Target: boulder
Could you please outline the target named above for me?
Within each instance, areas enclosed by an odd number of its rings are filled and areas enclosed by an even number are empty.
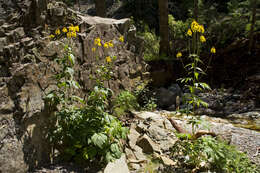
[[[156,90],[156,97],[158,105],[160,108],[167,109],[173,105],[177,104],[176,103],[176,99],[178,95],[179,99],[182,95],[182,93],[180,87],[176,84],[177,85],[173,85],[168,89],[162,87]]]
[[[126,158],[124,154],[123,154],[120,159],[115,160],[117,161],[111,162],[106,166],[106,167],[104,171],[104,173],[130,173],[130,172],[127,165],[126,160]]]
[[[158,145],[154,142],[146,135],[145,135],[141,137],[140,137],[137,142],[136,144],[140,147],[141,147],[144,153],[150,154],[154,152],[160,152]]]

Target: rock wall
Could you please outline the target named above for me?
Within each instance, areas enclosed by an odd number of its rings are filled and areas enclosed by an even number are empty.
[[[71,24],[80,25],[80,32],[78,38],[74,40],[76,56],[77,60],[75,77],[83,86],[82,91],[78,93],[84,96],[85,92],[93,87],[93,83],[89,79],[89,75],[94,73],[95,64],[98,63],[91,53],[91,50],[94,38],[99,37],[108,41],[120,36],[124,34],[126,40],[134,40],[135,30],[131,27],[129,19],[118,20],[84,16],[67,8],[63,3],[53,1],[49,2],[46,0],[20,0],[6,1],[2,0],[0,3],[0,10],[1,16],[5,14],[11,14],[6,17],[0,19],[1,26],[0,29],[0,172],[11,173],[19,172],[23,173],[34,168],[51,162],[51,147],[48,143],[46,138],[48,131],[49,123],[49,119],[52,115],[52,111],[48,109],[44,103],[44,98],[47,92],[55,87],[51,78],[57,69],[57,64],[52,60],[56,57],[62,54],[63,47],[60,40],[50,40],[49,35],[58,27],[67,26]],[[140,80],[142,72],[142,61],[133,53],[127,50],[128,45],[125,43],[116,47],[110,53],[118,57],[114,64],[114,80],[110,84],[111,88],[117,92],[121,89],[130,89],[135,87],[136,81]],[[103,50],[100,50],[96,53],[103,55]]]

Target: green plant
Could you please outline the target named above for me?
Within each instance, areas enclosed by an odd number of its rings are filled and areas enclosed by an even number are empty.
[[[171,156],[173,160],[177,162],[177,167],[187,168],[192,169],[192,172],[211,171],[215,172],[228,173],[234,173],[232,172],[241,173],[254,173],[258,172],[256,166],[257,165],[252,164],[248,158],[246,154],[239,151],[233,146],[231,146],[222,141],[221,141],[209,136],[204,136],[195,140],[192,140],[188,138],[182,138],[182,140],[178,140],[175,144],[171,150],[172,155]]]
[[[196,91],[211,90],[211,89],[208,84],[200,81],[201,74],[202,75],[206,75],[206,73],[198,66],[203,63],[201,59],[200,60],[200,55],[201,47],[203,43],[207,41],[206,40],[203,34],[205,31],[204,27],[196,22],[197,21],[193,21],[190,29],[188,29],[187,33],[189,45],[189,55],[188,57],[189,63],[186,65],[183,64],[183,60],[181,59],[181,61],[187,73],[187,77],[186,77],[179,79],[189,90],[191,94],[186,96],[185,101],[190,105],[192,105],[192,111],[194,112],[196,107],[200,107],[201,105],[205,107],[209,106],[208,105],[207,103],[202,100],[196,95]],[[182,53],[180,51],[176,56],[177,58],[181,58],[182,57]]]
[[[87,101],[79,97],[74,95],[76,89],[80,88],[79,84],[73,79],[74,73],[73,67],[76,62],[72,49],[73,41],[70,34],[67,34],[68,40],[64,47],[64,56],[57,59],[59,65],[61,70],[55,76],[57,88],[50,92],[45,98],[46,104],[50,107],[55,107],[55,111],[53,119],[54,125],[50,131],[49,136],[50,141],[59,152],[60,156],[67,160],[72,160],[80,162],[89,160],[90,161],[95,160],[103,162],[108,162],[121,157],[122,149],[122,139],[126,139],[128,128],[122,126],[122,123],[109,113],[109,106],[110,100],[113,93],[109,88],[104,87],[104,82],[111,80],[111,74],[110,72],[112,59],[108,55],[105,60],[105,61],[97,65],[97,69],[102,72],[96,74],[96,85],[86,98]],[[100,47],[103,46],[107,48],[115,46],[111,43],[107,43],[101,44],[101,40],[99,38],[95,40],[95,45]],[[61,32],[57,29],[55,35],[60,36]],[[123,40],[120,36],[120,40],[123,41]],[[66,33],[64,28],[64,33]]]
[[[121,116],[129,111],[139,109],[139,106],[136,97],[131,92],[127,91],[121,91],[119,95],[115,98],[114,103],[114,112],[117,116]]]
[[[136,23],[137,26],[141,25],[142,27],[138,33],[144,40],[144,50],[143,57],[145,61],[159,60],[159,50],[160,46],[159,44],[160,40],[158,36],[155,33],[155,31],[151,30],[147,24],[145,24],[141,21],[142,22]]]

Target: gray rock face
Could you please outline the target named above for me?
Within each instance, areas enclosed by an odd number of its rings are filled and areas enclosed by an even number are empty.
[[[16,10],[24,10],[16,16],[9,16],[10,20],[6,21],[0,19],[0,127],[0,172],[8,173],[25,172],[31,171],[36,167],[50,163],[51,159],[51,148],[46,137],[47,137],[48,129],[51,124],[49,119],[53,112],[47,108],[44,102],[44,98],[48,92],[55,88],[52,77],[59,69],[54,59],[63,55],[64,51],[61,41],[65,41],[64,39],[52,40],[49,39],[50,32],[59,27],[67,26],[73,23],[74,25],[78,24],[80,28],[77,39],[74,39],[74,50],[77,63],[75,66],[75,78],[82,84],[84,89],[91,89],[94,82],[89,79],[90,74],[95,75],[95,65],[104,61],[105,52],[100,49],[96,52],[102,57],[98,63],[95,57],[91,50],[93,46],[93,40],[98,37],[107,41],[115,39],[123,35],[127,42],[128,31],[130,27],[130,19],[115,20],[83,16],[69,9],[61,2],[42,0],[24,0],[19,3],[15,5],[9,4],[8,8]],[[142,69],[141,65],[136,65],[141,61],[134,54],[126,49],[127,44],[125,42],[120,44],[116,44],[113,50],[111,49],[109,53],[117,58],[114,64],[114,79],[109,84],[116,94],[121,88],[130,89],[135,87],[135,83],[139,80],[138,75]],[[7,10],[0,8],[0,14],[7,15]],[[78,91],[77,95],[84,95],[82,91]],[[4,1],[5,5],[14,1]],[[16,9],[16,5],[21,7]],[[131,31],[133,40],[133,32]]]
[[[126,159],[125,155],[122,155],[121,158],[116,160],[117,161],[111,162],[106,166],[106,167],[104,171],[104,173],[130,173],[129,169],[128,168],[126,161]]]
[[[159,147],[146,135],[145,135],[140,138],[138,140],[136,144],[140,147],[142,148],[144,153],[150,154],[156,151],[159,151]]]

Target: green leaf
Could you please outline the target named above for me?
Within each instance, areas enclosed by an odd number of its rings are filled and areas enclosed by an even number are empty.
[[[95,147],[91,146],[89,147],[88,148],[88,155],[90,159],[93,159],[97,154],[97,149]]]
[[[112,154],[111,152],[107,152],[106,155],[106,160],[107,162],[111,162],[115,160],[115,159]]]
[[[80,87],[79,83],[76,81],[72,80],[71,83],[71,84],[74,88],[79,89]]]
[[[75,59],[74,55],[70,53],[68,57],[69,60],[72,65],[76,64],[75,63]]]
[[[111,145],[110,149],[112,153],[117,157],[115,158],[120,158],[122,153],[121,152],[119,147],[118,144],[114,143],[112,144]]]
[[[194,75],[197,80],[198,80],[199,73],[197,72],[195,72]]]
[[[200,86],[204,89],[206,89],[211,90],[210,86],[208,84],[204,83],[199,83]]]
[[[72,98],[74,100],[78,101],[83,104],[85,104],[85,103],[84,99],[81,98],[77,96],[73,95]]]
[[[91,138],[92,141],[94,145],[98,146],[100,149],[103,149],[103,145],[107,142],[108,139],[107,136],[101,133],[95,133]]]

